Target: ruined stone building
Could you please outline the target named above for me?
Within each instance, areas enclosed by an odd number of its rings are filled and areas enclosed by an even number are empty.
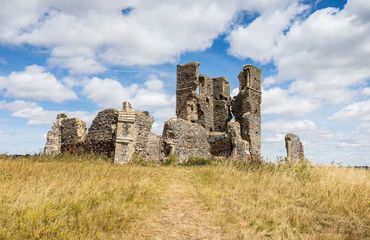
[[[285,136],[285,140],[287,155],[287,161],[290,162],[297,162],[305,159],[304,154],[304,150],[302,142],[300,140],[299,136],[296,135],[291,133],[289,133]]]
[[[51,129],[48,133],[47,142],[44,149],[45,154],[57,154],[62,152],[76,153],[85,152],[105,155],[112,158],[117,163],[126,163],[136,158],[159,161],[170,156],[175,156],[181,161],[186,161],[192,157],[200,157],[207,158],[213,156],[244,160],[259,159],[261,154],[261,71],[256,67],[246,64],[239,75],[239,94],[232,99],[230,95],[230,87],[228,79],[224,77],[209,77],[205,75],[199,74],[199,63],[194,62],[177,66],[176,103],[176,118],[169,119],[164,125],[162,136],[150,132],[155,119],[147,112],[135,111],[128,102],[124,102],[121,110],[111,109],[106,109],[98,113],[87,132],[85,122],[76,118],[69,118],[64,114],[59,114]],[[290,149],[295,149],[295,144],[288,144]]]

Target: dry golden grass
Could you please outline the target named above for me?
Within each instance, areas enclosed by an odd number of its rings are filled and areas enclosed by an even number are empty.
[[[0,239],[125,239],[130,237],[131,233],[135,232],[137,221],[145,217],[153,206],[157,203],[161,190],[160,186],[165,184],[165,174],[152,167],[126,166],[118,166],[99,160],[90,163],[86,158],[81,157],[75,161],[65,157],[56,161],[45,161],[49,159],[42,157],[36,158],[12,160],[0,159]]]
[[[225,164],[197,169],[194,172],[193,180],[199,196],[209,211],[213,213],[218,223],[231,239],[370,239],[370,171],[357,169],[329,167],[311,167],[306,163],[290,166],[285,164],[279,165],[268,164],[261,167],[246,166],[236,167]]]
[[[284,164],[244,165],[221,163],[202,166],[145,166],[131,165],[119,166],[109,163],[106,159],[93,156],[63,156],[54,158],[39,156],[23,159],[11,159],[0,155],[0,239],[200,239],[280,239],[370,239],[370,171],[366,170],[329,167],[311,167],[305,163],[292,166]],[[210,161],[200,160],[200,165]],[[192,164],[197,165],[197,159]]]

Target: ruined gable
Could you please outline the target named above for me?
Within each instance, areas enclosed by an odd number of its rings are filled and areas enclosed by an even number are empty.
[[[237,96],[235,96],[232,102],[232,112],[234,116],[236,121],[240,123],[241,130],[241,134],[243,139],[248,141],[251,155],[256,158],[260,158],[261,154],[261,107],[262,95],[261,90],[262,86],[261,77],[261,71],[257,68],[251,65],[245,65],[242,71],[239,75],[239,92]]]
[[[176,111],[177,117],[194,123],[198,123],[209,131],[214,132],[224,132],[227,128],[227,122],[232,118],[230,108],[231,101],[230,96],[230,88],[228,80],[225,77],[211,78],[204,75],[199,75],[199,63],[194,62],[187,64],[182,64],[177,66],[177,79],[176,102]]]

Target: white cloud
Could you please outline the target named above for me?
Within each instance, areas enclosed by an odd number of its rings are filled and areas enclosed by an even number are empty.
[[[43,100],[57,102],[62,102],[66,100],[77,99],[76,94],[70,89],[65,86],[60,82],[56,79],[54,75],[50,73],[45,71],[43,67],[35,65],[27,66],[24,71],[10,73],[7,77],[0,77],[0,89],[3,89],[5,92],[5,96],[12,97],[19,99],[32,100]]]
[[[370,96],[370,87],[366,87],[362,89],[362,94],[366,96]]]
[[[16,0],[3,2],[0,13],[0,42],[11,44],[20,44],[24,43],[51,49],[49,63],[70,69],[74,73],[92,73],[104,71],[107,64],[131,65],[141,65],[156,64],[176,61],[181,54],[190,51],[201,51],[210,47],[214,39],[226,31],[236,18],[239,13],[244,10],[261,13],[287,5],[295,0],[254,1],[250,0],[202,0],[175,1],[165,0],[160,2],[152,0],[130,0],[126,1],[112,0],[101,1],[93,0],[79,1],[39,0],[27,1]],[[121,11],[129,7],[133,10],[128,14],[124,15]]]
[[[57,115],[57,114],[61,112],[65,112],[68,116],[73,117],[78,117],[88,122],[90,122],[93,116],[93,113],[82,111],[67,111],[59,110],[61,111],[50,110],[46,110],[34,102],[25,101],[19,100],[10,102],[0,101],[0,109],[8,110],[12,112],[12,116],[15,117],[27,119],[27,125],[34,125],[51,124]]]
[[[347,103],[356,98],[359,92],[358,87],[365,82],[370,79],[370,69],[367,62],[370,57],[370,24],[368,14],[370,10],[369,2],[365,0],[349,0],[344,9],[328,8],[316,11],[306,18],[294,18],[294,11],[277,11],[282,17],[280,21],[273,15],[261,16],[247,26],[236,27],[231,33],[229,38],[230,46],[229,52],[235,56],[245,58],[249,57],[258,61],[266,61],[272,59],[278,70],[277,75],[269,78],[269,84],[276,84],[286,81],[292,81],[291,85],[287,87],[290,93],[302,97],[321,100],[326,104],[334,104]],[[260,49],[256,50],[256,46],[264,46]],[[276,24],[275,29],[269,26]],[[293,23],[288,21],[293,19]]]
[[[294,116],[300,116],[314,111],[320,107],[320,101],[312,99],[300,97],[295,95],[291,95],[288,91],[281,88],[271,88],[273,89],[264,90],[263,93],[262,110],[263,114],[282,114]]]
[[[330,119],[333,120],[354,119],[353,118],[367,121],[370,120],[370,100],[364,100],[366,101],[362,101],[356,102],[346,106],[337,112],[332,116],[331,115]]]
[[[279,37],[283,34],[283,30],[287,28],[294,16],[302,12],[306,7],[301,5],[298,3],[294,3],[283,8],[278,8],[272,11],[266,12],[259,17],[247,26],[238,25],[227,38],[230,44],[229,54],[241,58],[246,58],[248,57],[261,62],[266,62],[270,61],[276,51]]]
[[[298,132],[311,132],[317,130],[317,128],[316,124],[312,121],[308,120],[292,121],[287,121],[276,120],[265,123],[264,123],[262,127],[266,130],[274,131],[282,133],[286,133],[291,132],[293,133]]]

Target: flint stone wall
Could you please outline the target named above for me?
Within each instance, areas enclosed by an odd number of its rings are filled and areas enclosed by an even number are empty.
[[[53,124],[51,129],[48,131],[47,136],[47,141],[44,148],[44,154],[51,155],[55,155],[60,153],[61,151],[61,126],[63,119],[67,119],[67,115],[63,113],[59,113],[61,114],[58,114],[56,119]]]
[[[118,110],[114,109],[106,109],[98,113],[88,131],[85,142],[85,151],[88,152],[107,155],[109,157],[114,157],[115,146],[116,130],[118,118]]]
[[[291,133],[289,133],[285,136],[285,140],[287,155],[287,161],[290,162],[295,162],[306,159],[305,158],[304,155],[304,150],[302,142],[300,140],[299,136],[296,135]]]
[[[232,151],[232,147],[230,139],[227,133],[217,132],[210,132],[209,134],[208,141],[210,145],[210,151],[211,155],[221,157],[230,157]]]
[[[249,147],[249,143],[241,137],[240,132],[240,124],[237,122],[229,122],[228,125],[228,129],[227,133],[231,143],[231,147],[232,151],[231,150],[230,158],[238,160],[243,160],[245,161],[250,160],[251,154],[250,156]]]
[[[161,137],[151,132],[152,126],[154,122],[154,118],[146,111],[142,112],[136,112],[136,120],[137,134],[135,146],[135,154],[136,156],[145,160],[160,160],[162,157],[162,144]]]
[[[242,71],[239,75],[239,92],[237,96],[232,100],[232,111],[236,121],[240,123],[241,131],[241,135],[243,139],[248,141],[249,145],[249,150],[252,156],[258,159],[261,155],[261,103],[262,99],[261,88],[261,71],[257,68],[253,66],[249,65],[245,65]]]
[[[66,118],[62,120],[61,125],[61,152],[64,153],[66,152],[71,153],[79,153],[84,152],[84,143],[86,135],[86,124],[83,120],[76,118]]]
[[[225,77],[211,78],[204,75],[199,75],[199,63],[195,62],[187,64],[182,64],[177,66],[176,109],[177,118],[186,120],[194,123],[198,123],[209,131],[214,132],[225,132],[227,128],[227,123],[232,117],[230,109],[231,102],[229,81]]]
[[[210,150],[210,146],[208,142],[208,131],[200,125],[181,119],[174,118],[169,120],[165,123],[162,138],[163,136],[163,150],[165,156],[174,155],[178,157],[180,161],[187,161],[191,157],[202,157],[206,158],[211,157]]]

